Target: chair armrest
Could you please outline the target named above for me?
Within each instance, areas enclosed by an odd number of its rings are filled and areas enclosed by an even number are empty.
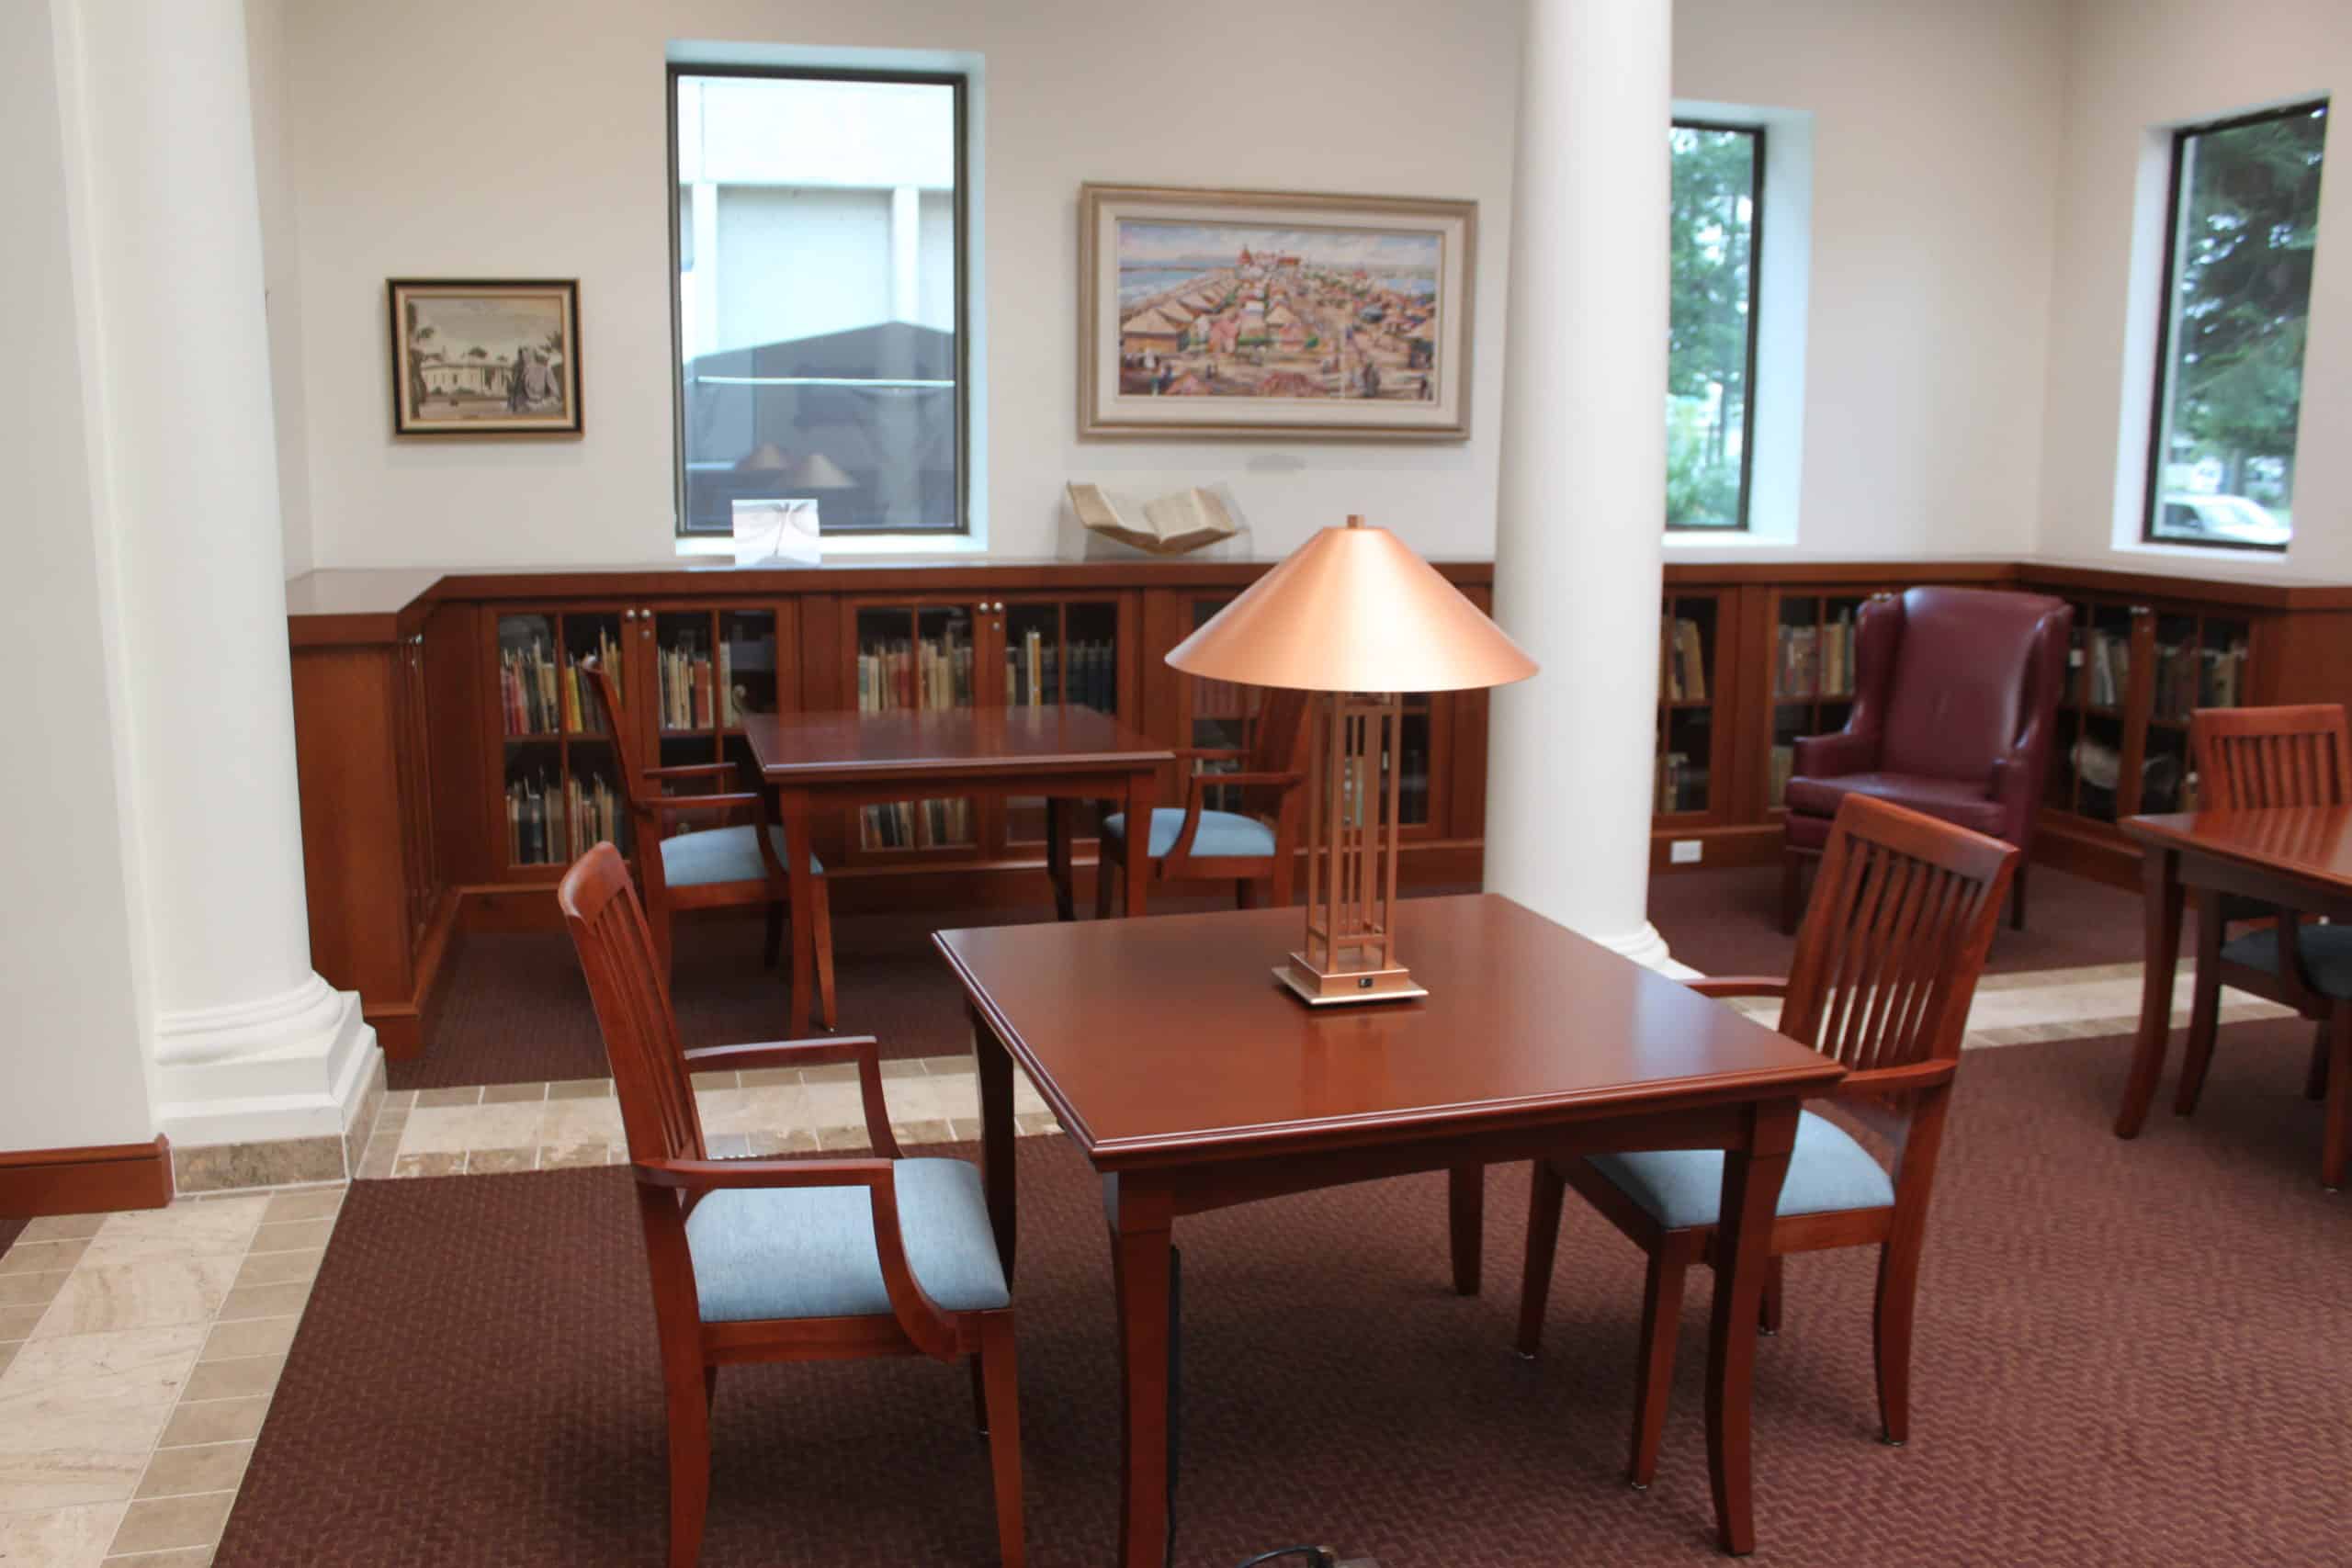
[[[726,793],[699,795],[661,796],[646,802],[647,810],[678,812],[739,808],[763,805],[763,795],[753,793]]]
[[[1876,1098],[1941,1087],[1952,1081],[1957,1063],[1948,1059],[1932,1059],[1898,1066],[1851,1072],[1830,1091],[1833,1097],[1864,1096]]]
[[[1206,791],[1213,788],[1259,786],[1278,788],[1286,792],[1302,784],[1306,776],[1302,771],[1279,772],[1240,772],[1194,773],[1188,777],[1183,819],[1177,836],[1162,860],[1171,875],[1181,875],[1182,867],[1189,859],[1205,805]]]
[[[869,1191],[876,1252],[893,1317],[921,1350],[943,1361],[955,1360],[957,1348],[955,1326],[917,1280],[908,1261],[895,1197],[895,1167],[892,1159],[823,1161],[684,1160],[632,1160],[632,1168],[639,1183],[699,1194],[720,1189],[834,1188],[863,1187]]]
[[[1238,760],[1246,759],[1248,753],[1245,750],[1233,748],[1173,748],[1173,755],[1181,761]]]
[[[1847,729],[1823,735],[1801,738],[1793,741],[1792,776],[1817,778],[1836,777],[1869,771],[1876,759],[1877,737]]]
[[[736,763],[730,761],[696,764],[684,764],[642,770],[642,776],[651,779],[683,779],[734,773],[739,771]]]
[[[1683,982],[1687,987],[1702,996],[1722,999],[1752,997],[1773,997],[1786,998],[1788,984],[1786,977],[1745,976],[1724,976],[1720,977],[1699,977]]]
[[[901,1155],[890,1125],[879,1067],[878,1041],[873,1035],[842,1035],[805,1040],[698,1048],[683,1051],[680,1056],[690,1071],[720,1071],[820,1065],[847,1061],[857,1066],[863,1108],[870,1143],[876,1155],[894,1159]]]

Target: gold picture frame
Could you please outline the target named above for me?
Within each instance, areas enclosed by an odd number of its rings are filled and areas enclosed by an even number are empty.
[[[1477,203],[1472,200],[1087,184],[1080,188],[1079,436],[1089,438],[1454,442],[1469,437]]]

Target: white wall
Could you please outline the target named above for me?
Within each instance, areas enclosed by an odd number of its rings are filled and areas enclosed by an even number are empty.
[[[314,556],[320,565],[631,561],[672,549],[672,379],[663,77],[665,44],[682,39],[969,51],[984,56],[982,170],[989,455],[984,492],[992,554],[1051,555],[1067,479],[1086,479],[1143,491],[1228,480],[1270,551],[1359,511],[1437,554],[1483,554],[1491,548],[1518,0],[1476,0],[1436,13],[1409,0],[1321,0],[1285,6],[1204,0],[1176,12],[1137,0],[1038,0],[992,6],[942,0],[676,0],[658,6],[631,0],[416,0],[389,27],[380,6],[315,0],[286,15],[284,157],[298,197],[304,444]],[[1076,193],[1086,179],[1467,197],[1481,202],[1472,441],[1450,446],[1085,444],[1074,439]],[[429,275],[580,276],[586,435],[578,442],[393,442],[389,434],[385,278]]]
[[[10,522],[12,612],[0,619],[0,665],[12,674],[0,687],[0,725],[29,742],[13,747],[0,774],[0,1150],[120,1144],[153,1138],[139,987],[133,972],[134,918],[121,837],[124,807],[114,768],[119,671],[110,667],[111,571],[96,530],[73,252],[62,215],[67,209],[60,79],[47,6],[0,6],[0,211],[37,218],[0,224],[0,296],[10,300],[10,375],[0,378],[0,513]]]
[[[2048,419],[2038,545],[2048,553],[2115,566],[2340,581],[2352,577],[2352,132],[2341,110],[2352,98],[2352,6],[2342,0],[2078,0],[2070,58],[2047,383]],[[2335,94],[2323,182],[2296,470],[2295,541],[2285,558],[2117,543],[2119,504],[2133,541],[2146,452],[2165,177],[2162,163],[2168,128],[2331,91]]]
[[[1668,559],[2014,555],[2030,550],[2043,437],[2042,380],[2056,195],[2065,6],[2051,0],[1678,0],[1675,9],[1675,96],[1812,113],[1812,232],[1798,545],[1793,548],[1669,543]],[[1769,270],[1774,235],[1762,239]]]

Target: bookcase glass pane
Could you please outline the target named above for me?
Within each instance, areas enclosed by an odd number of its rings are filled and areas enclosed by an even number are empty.
[[[2074,757],[2081,722],[2080,715],[2071,707],[2062,706],[2057,713],[2054,731],[2053,763],[2050,770],[2044,798],[2047,805],[2060,810],[2074,810],[2075,779]]]
[[[1773,733],[1769,757],[1767,806],[1776,808],[1784,806],[1787,784],[1793,770],[1793,747],[1795,740],[1816,732],[1813,705],[1804,702],[1777,704],[1773,711]]]
[[[1430,820],[1430,711],[1425,697],[1408,696],[1399,721],[1398,749],[1403,768],[1398,782],[1397,821],[1406,826],[1425,825]]]
[[[1658,769],[1656,809],[1661,813],[1695,813],[1709,810],[1711,799],[1711,762],[1713,740],[1712,709],[1703,705],[1668,709],[1662,729],[1663,737]]]
[[[526,614],[501,615],[497,629],[503,733],[511,737],[555,734],[559,722],[555,617],[547,615]]]
[[[2086,643],[2085,705],[2095,710],[2120,709],[2129,691],[2132,618],[2128,605],[2094,605]]]
[[[2242,705],[2249,649],[2249,624],[2243,620],[2206,617],[2199,627],[2200,650],[2196,706],[2232,707]]]
[[[2090,606],[2081,603],[2072,604],[2073,615],[2069,639],[2068,677],[2061,703],[2079,707],[2087,702],[2088,642],[2091,615]]]
[[[2122,721],[2110,715],[2094,712],[2085,715],[2071,756],[2077,784],[2075,810],[2084,817],[2101,821],[2115,821],[2124,748]]]
[[[562,712],[566,732],[575,734],[603,734],[608,729],[590,680],[580,670],[582,660],[595,657],[621,689],[626,691],[621,623],[617,613],[567,612],[561,618],[564,660],[560,682]]]
[[[719,617],[718,668],[716,683],[724,705],[722,720],[729,728],[739,727],[745,712],[766,714],[777,712],[780,685],[777,620],[775,611],[723,611]]]
[[[1774,694],[1781,698],[1811,698],[1818,689],[1821,600],[1812,596],[1784,595],[1779,601],[1775,654]]]
[[[1080,602],[1065,606],[1064,701],[1115,715],[1118,704],[1118,669],[1117,613],[1115,604],[1101,602]]]
[[[945,606],[866,606],[856,611],[857,703],[860,711],[938,710],[972,706],[976,693],[974,616],[967,605]],[[880,803],[858,808],[858,839],[861,849],[885,851],[966,847],[977,842],[977,814],[969,798]]]
[[[2152,712],[2155,720],[2184,725],[2195,705],[2200,662],[2197,622],[2195,616],[2167,612],[2156,616],[2154,653],[2154,691]]]
[[[550,741],[526,741],[507,746],[504,761],[506,863],[514,866],[565,864],[571,859],[563,800],[563,759],[561,748]]]
[[[2149,813],[2166,813],[2190,808],[2189,795],[2191,784],[2188,762],[2188,738],[2185,728],[2151,728],[2147,735],[2139,811]]]
[[[1826,600],[1818,649],[1818,691],[1824,697],[1850,696],[1855,689],[1854,648],[1856,621],[1863,600],[1856,596]],[[1838,716],[1838,724],[1842,726],[1843,715]],[[1837,728],[1825,723],[1824,728]]]
[[[665,733],[711,731],[717,725],[714,616],[707,612],[663,612],[656,615],[656,681],[659,727]]]
[[[1713,676],[1717,630],[1717,601],[1711,597],[1669,600],[1661,628],[1661,696],[1668,704],[1705,703],[1713,701]]]
[[[570,749],[565,808],[572,840],[581,852],[600,841],[613,842],[625,855],[630,852],[629,822],[622,786],[610,747],[583,745]]]
[[[1004,644],[1004,702],[1009,708],[1059,704],[1064,666],[1062,612],[1058,604],[1014,604],[1006,613]]]

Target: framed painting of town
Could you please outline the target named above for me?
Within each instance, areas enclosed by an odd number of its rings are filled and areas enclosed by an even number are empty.
[[[1088,185],[1080,187],[1080,436],[1102,437],[1248,436],[1287,439],[1461,440],[1468,435],[1475,201]]]
[[[576,435],[582,433],[577,280],[391,280],[388,281],[395,435]]]

